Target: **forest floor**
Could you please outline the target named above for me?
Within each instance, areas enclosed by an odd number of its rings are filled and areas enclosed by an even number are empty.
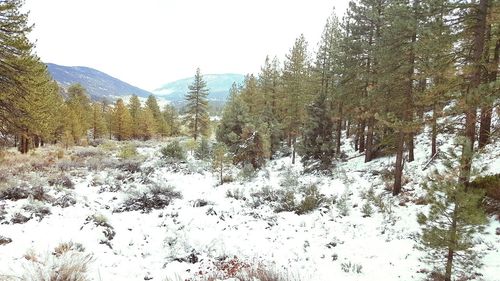
[[[425,260],[426,252],[418,248],[419,226],[416,219],[417,213],[428,211],[421,184],[432,170],[441,166],[441,160],[437,159],[423,171],[430,154],[428,138],[421,135],[416,138],[416,160],[405,164],[405,184],[401,195],[394,197],[389,192],[392,157],[383,157],[366,164],[362,156],[338,163],[332,175],[305,174],[299,160],[294,166],[288,156],[271,161],[255,175],[232,168],[231,173],[234,181],[220,185],[208,161],[197,160],[190,156],[184,163],[168,163],[161,158],[160,149],[166,142],[134,142],[139,155],[120,158],[125,143],[107,142],[97,147],[77,147],[66,150],[53,146],[38,149],[31,155],[20,155],[13,150],[6,152],[0,165],[1,191],[4,197],[0,202],[0,258],[0,280],[44,280],[55,268],[72,267],[73,272],[87,273],[90,280],[210,280],[209,275],[225,281],[244,269],[265,270],[281,276],[280,280],[424,280],[435,265]],[[484,232],[477,237],[481,241],[474,249],[482,255],[483,267],[467,274],[480,280],[498,281],[500,274],[500,222],[491,216]],[[500,143],[488,146],[474,165],[484,169],[483,175],[500,173]],[[349,157],[358,156],[350,143],[343,143],[343,149]],[[441,135],[442,152],[452,145],[450,136]]]

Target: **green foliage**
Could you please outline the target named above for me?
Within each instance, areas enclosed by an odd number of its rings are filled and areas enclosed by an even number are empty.
[[[496,174],[494,175],[480,176],[475,178],[470,184],[471,188],[476,189],[480,189],[485,191],[487,196],[498,201],[500,201],[500,174]]]
[[[348,192],[347,188],[338,200],[336,206],[338,211],[341,216],[345,216],[349,215],[350,211],[349,200],[349,190]]]
[[[209,135],[209,127],[208,102],[207,97],[209,91],[201,73],[199,68],[197,68],[193,83],[188,87],[188,92],[186,95],[186,120],[190,135],[196,140],[200,135],[207,136]]]
[[[222,185],[224,182],[224,170],[226,170],[231,164],[231,157],[229,156],[229,152],[227,148],[224,143],[218,143],[214,146],[212,154],[212,166],[215,171],[219,174],[220,184]]]
[[[363,217],[370,217],[373,213],[373,209],[370,202],[366,200],[362,207],[361,211],[363,215]]]
[[[467,271],[479,267],[478,253],[474,251],[474,245],[478,242],[474,239],[474,235],[482,230],[482,225],[487,222],[486,216],[480,204],[483,194],[480,190],[469,188],[461,180],[462,171],[461,166],[452,160],[446,158],[445,165],[447,170],[442,173],[435,172],[424,186],[427,193],[427,197],[430,207],[428,214],[418,213],[418,221],[422,226],[421,242],[423,247],[429,251],[429,260],[440,261],[442,256],[447,257],[445,269],[447,278],[451,278],[452,272],[463,270]]]
[[[180,144],[179,141],[176,140],[169,143],[164,147],[161,150],[162,158],[169,161],[184,161],[186,158],[186,153],[184,149]]]
[[[258,169],[262,167],[266,162],[269,157],[269,147],[268,138],[266,132],[262,128],[255,130],[252,125],[244,128],[241,137],[241,143],[235,152],[234,163],[245,165],[250,163],[254,169]]]
[[[210,157],[211,153],[211,147],[209,142],[206,138],[202,138],[195,152],[195,157],[198,159],[202,160],[206,160]]]
[[[329,203],[325,195],[320,193],[316,185],[313,184],[304,188],[304,197],[302,201],[297,205],[295,212],[299,215],[305,214],[313,211],[314,210],[324,206],[328,207]]]
[[[123,159],[128,159],[136,157],[138,154],[136,146],[133,144],[126,144],[121,147],[121,148],[118,156]]]
[[[123,99],[118,99],[115,104],[112,114],[112,131],[116,139],[120,141],[129,139],[132,135],[132,118],[128,109],[125,105]]]

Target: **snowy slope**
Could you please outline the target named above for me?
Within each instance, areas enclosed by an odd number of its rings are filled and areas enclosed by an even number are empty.
[[[207,164],[190,158],[189,162],[179,168],[164,164],[159,155],[160,143],[138,143],[140,153],[147,159],[141,167],[142,172],[133,174],[114,169],[90,171],[86,168],[79,168],[69,173],[76,186],[72,192],[77,200],[76,205],[67,208],[51,207],[52,214],[39,221],[33,219],[24,224],[0,224],[0,235],[12,238],[14,242],[0,247],[0,274],[19,276],[27,268],[32,268],[34,263],[23,258],[29,250],[51,260],[53,250],[59,243],[69,241],[80,243],[95,257],[90,269],[91,280],[195,280],[200,273],[212,272],[218,259],[225,256],[254,264],[260,264],[291,276],[290,280],[344,280],[348,281],[395,280],[423,280],[427,276],[423,272],[432,270],[432,266],[421,261],[425,253],[416,248],[419,229],[416,219],[417,212],[425,210],[427,206],[414,203],[424,194],[419,184],[431,169],[421,170],[428,158],[429,144],[422,134],[416,141],[416,161],[405,166],[405,175],[410,179],[401,196],[394,198],[385,189],[381,174],[394,160],[390,157],[377,159],[365,165],[361,156],[338,165],[332,177],[303,174],[300,163],[292,166],[288,157],[272,161],[253,180],[245,182],[237,181],[218,186],[216,176],[207,169]],[[265,187],[275,190],[282,189],[281,184],[291,174],[303,185],[316,184],[325,196],[346,197],[349,214],[344,217],[335,205],[330,208],[321,208],[309,214],[300,215],[290,212],[275,213],[268,204],[253,208],[251,194]],[[163,209],[145,213],[137,211],[118,213],[113,212],[133,190],[141,189],[153,183],[172,186],[184,196]],[[500,237],[494,233],[500,224],[492,218],[477,249],[484,254],[481,280],[498,281],[500,274]],[[492,173],[500,173],[499,153],[500,146],[490,147],[476,163]],[[364,195],[371,188],[383,200],[385,207],[382,213],[375,205],[372,216],[364,218],[360,208],[365,202]],[[86,222],[86,218],[97,213],[104,215],[116,233],[109,245],[99,243],[104,239],[103,228]],[[19,211],[28,199],[14,201],[7,200],[1,203],[9,215]],[[198,260],[194,264],[175,260],[195,254]],[[343,147],[348,154],[355,156],[350,143],[345,143]],[[239,200],[227,197],[228,191],[240,195]],[[202,198],[209,204],[198,208],[196,202]],[[121,185],[121,191],[109,192],[110,186]],[[441,136],[441,141],[448,142],[449,136]],[[54,195],[64,191],[54,190]],[[439,160],[431,166],[439,166]]]

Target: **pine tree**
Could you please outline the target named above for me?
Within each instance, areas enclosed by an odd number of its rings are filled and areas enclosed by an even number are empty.
[[[445,257],[445,268],[444,280],[451,281],[452,274],[458,268],[468,272],[479,267],[478,255],[473,248],[476,243],[473,235],[482,230],[482,225],[487,222],[487,218],[480,206],[483,195],[477,190],[468,189],[461,179],[462,167],[456,164],[462,161],[450,149],[451,159],[445,161],[446,170],[441,173],[435,172],[428,184],[423,187],[428,191],[427,199],[430,203],[430,209],[427,215],[420,213],[417,220],[423,226],[421,240],[425,250],[430,250],[429,255],[430,260],[434,262],[441,262]],[[470,150],[464,153],[473,153]]]
[[[145,104],[145,106],[149,108],[152,113],[155,120],[156,126],[156,131],[159,135],[163,136],[167,136],[169,133],[167,130],[167,125],[162,115],[156,98],[154,95],[150,95],[147,100]]]
[[[220,184],[221,186],[224,182],[224,171],[230,166],[231,162],[231,158],[229,154],[228,150],[224,143],[218,143],[214,146],[212,160],[212,165],[213,169],[217,172],[219,176]]]
[[[248,110],[247,106],[240,97],[239,90],[236,84],[233,84],[231,89],[229,98],[224,108],[223,114],[216,132],[216,137],[217,141],[225,144],[232,153],[235,153],[242,142],[241,136],[243,132],[243,129],[251,123],[251,119]]]
[[[139,122],[139,117],[141,110],[141,103],[137,95],[132,95],[132,96],[129,101],[128,107],[132,120],[132,137],[135,138],[140,138],[141,132],[139,128],[140,127]]]
[[[146,107],[142,109],[141,108],[137,115],[137,119],[138,133],[136,137],[140,138],[143,140],[149,140],[149,139],[153,138],[157,131],[157,123],[152,112],[149,107]]]
[[[180,131],[180,122],[177,111],[173,106],[169,105],[165,105],[162,114],[166,124],[168,133],[168,136],[175,136],[179,135]]]
[[[207,99],[208,93],[209,91],[201,73],[199,68],[197,68],[193,83],[188,87],[188,92],[186,96],[186,119],[190,134],[191,134],[196,141],[200,135],[207,136],[209,132],[208,100]]]
[[[80,144],[82,138],[86,136],[89,129],[90,129],[92,112],[91,106],[90,99],[85,89],[79,84],[74,84],[69,87],[67,91],[68,95],[66,102],[69,113],[67,120],[69,123],[68,125],[67,123],[68,129],[71,133],[76,144]]]
[[[337,99],[337,105],[335,105],[334,98],[339,85],[338,73],[336,66],[340,63],[339,59],[340,51],[340,32],[338,22],[334,14],[328,21],[325,27],[320,44],[317,56],[316,64],[312,72],[312,76],[316,85],[314,89],[316,93],[314,100],[308,107],[308,115],[307,120],[304,125],[304,134],[301,146],[302,161],[307,165],[314,164],[308,168],[326,170],[330,169],[337,150],[339,150],[340,139],[342,119],[342,99]],[[338,109],[337,116],[338,121],[334,125],[334,108]],[[337,126],[337,139],[333,137],[335,126]]]
[[[269,133],[270,155],[270,159],[272,159],[274,154],[280,148],[283,135],[280,123],[280,114],[282,110],[280,84],[280,78],[279,62],[277,58],[274,58],[271,62],[268,56],[266,57],[264,65],[261,69],[258,80],[258,85],[260,94],[263,100],[262,111],[260,118],[267,126]]]
[[[107,130],[106,123],[104,118],[103,107],[102,103],[101,103],[96,102],[92,104],[92,119],[91,124],[92,136],[94,140],[102,138],[105,136]]]
[[[295,163],[295,147],[296,141],[300,134],[305,118],[305,105],[310,100],[310,95],[308,87],[309,71],[309,59],[307,51],[307,42],[302,34],[300,37],[296,39],[295,43],[289,54],[286,56],[286,60],[284,64],[283,78],[284,90],[284,106],[285,110],[284,115],[285,130],[288,140],[288,145],[292,147],[292,163]]]
[[[112,131],[115,138],[119,141],[126,140],[130,138],[132,133],[132,119],[129,112],[122,99],[118,99],[115,104],[112,114]]]
[[[269,145],[268,140],[267,133],[263,127],[256,128],[251,124],[250,124],[243,128],[241,135],[241,144],[237,147],[234,158],[234,163],[244,166],[247,164],[251,164],[254,169],[258,169],[262,167],[266,162],[269,157]]]

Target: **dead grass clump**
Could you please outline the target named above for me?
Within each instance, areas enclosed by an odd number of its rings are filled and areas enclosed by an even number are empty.
[[[92,255],[81,252],[81,248],[67,248],[68,245],[61,248],[62,252],[58,255],[53,255],[52,257],[48,257],[45,261],[41,261],[40,257],[33,253],[24,256],[27,260],[31,261],[30,265],[26,268],[23,274],[22,280],[39,281],[87,281],[91,280],[88,275],[88,269],[93,259]]]

